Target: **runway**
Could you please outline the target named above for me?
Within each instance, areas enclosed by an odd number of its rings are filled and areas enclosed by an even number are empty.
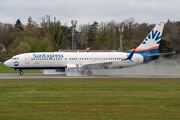
[[[31,73],[24,73],[24,75],[19,75],[19,73],[13,74],[0,74],[0,79],[26,79],[33,78],[31,79],[44,78],[180,78],[180,67],[178,66],[160,66],[144,65],[140,65],[142,66],[137,66],[129,68],[117,69],[109,69],[93,70],[93,75],[91,76],[74,74],[70,76],[66,76],[65,74],[47,74],[39,73],[41,74]]]
[[[32,78],[30,79],[46,78],[180,78],[180,74],[132,74],[123,73],[119,74],[95,74],[92,76],[84,76],[86,75],[80,76],[68,76],[55,74],[53,75],[54,74],[49,75],[41,74],[26,74],[22,75],[16,74],[0,74],[0,79],[28,79]]]

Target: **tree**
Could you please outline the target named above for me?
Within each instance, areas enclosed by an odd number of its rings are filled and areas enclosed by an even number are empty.
[[[159,49],[160,50],[157,52],[162,53],[172,52],[173,50],[174,49],[170,47],[171,45],[172,44],[164,39],[161,39]]]
[[[97,29],[98,23],[95,21],[91,26],[89,29],[88,36],[88,41],[87,39],[88,43],[88,46],[92,48],[93,50],[94,48],[97,49],[96,44],[97,41],[96,40]]]
[[[32,25],[29,25],[23,26],[23,31],[20,31],[20,36],[30,36],[34,38],[42,39],[43,37],[41,34],[41,29],[37,26],[39,25],[34,22]]]
[[[13,51],[14,56],[15,55],[23,53],[23,49],[19,46],[17,46]]]
[[[62,32],[60,34],[59,43],[60,49],[68,49],[72,48],[69,46],[73,45],[71,44],[72,40],[72,35],[71,37],[72,33],[71,35],[72,31],[70,30],[73,30],[69,27],[64,25],[62,27],[61,25],[61,30]]]
[[[21,21],[20,20],[19,18],[16,22],[15,27],[15,28],[19,28],[19,29],[23,30]]]
[[[45,39],[41,40],[41,44],[40,47],[42,52],[51,52],[52,51],[51,48],[51,44],[50,46],[51,41],[47,38],[43,38]]]
[[[62,36],[61,22],[60,21],[56,21],[56,19],[54,16],[54,21],[52,21],[50,20],[50,16],[48,15],[45,16],[47,17],[42,17],[40,23],[40,25],[43,31],[43,34],[42,34],[44,38],[49,38],[47,39],[51,40],[51,46],[53,50],[54,51],[59,50],[59,49],[61,45],[62,41],[61,41],[63,37]]]
[[[31,17],[31,15],[28,19],[28,25],[33,25],[33,21]]]
[[[107,49],[108,49],[108,37],[107,33],[108,33],[107,23],[105,22],[101,22],[99,25],[98,33],[97,38],[100,46],[98,47],[101,48],[102,50]]]
[[[78,38],[78,44],[77,42],[78,47],[76,48],[86,49],[88,46],[88,40],[87,42],[88,38],[88,34],[90,26],[89,24],[87,25],[80,25],[79,28],[79,32],[80,30]]]
[[[161,53],[166,53],[174,51],[172,50],[174,49],[170,47],[171,45],[172,44],[164,39],[161,39],[159,48],[158,52]],[[168,58],[172,56],[173,55],[165,55],[167,56],[163,56]]]
[[[10,54],[15,52],[14,51],[17,47],[18,49],[17,48],[18,52],[20,47],[23,54],[24,51],[25,52],[41,52],[41,47],[40,40],[35,38],[33,38],[29,36],[26,36],[22,37],[17,37],[10,46],[9,48],[9,52]]]
[[[23,51],[23,53],[27,53],[30,52],[31,48],[31,46],[26,42],[20,42],[19,47],[21,47]]]

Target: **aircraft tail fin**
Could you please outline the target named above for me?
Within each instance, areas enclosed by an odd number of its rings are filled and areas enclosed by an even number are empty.
[[[153,29],[147,36],[143,41],[137,48],[135,52],[137,53],[141,53],[156,54],[158,51],[159,47],[162,34],[163,28],[164,28],[164,24],[165,23],[161,22],[157,24]],[[132,49],[133,50],[129,50],[129,52],[134,50]]]

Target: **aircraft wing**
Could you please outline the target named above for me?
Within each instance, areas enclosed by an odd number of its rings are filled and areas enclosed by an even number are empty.
[[[118,61],[111,61],[107,60],[109,61],[98,61],[96,62],[84,63],[80,65],[93,69],[97,69],[108,68],[109,66],[110,65],[114,63],[112,62],[120,62]],[[133,64],[133,61],[131,60],[136,49],[137,48],[135,48],[126,59],[120,60],[123,61],[128,60],[132,62]]]
[[[113,64],[114,60],[113,62],[111,61],[98,61],[100,62],[96,62],[84,63],[80,65],[93,69],[103,69],[104,67],[104,69],[108,67],[109,65]]]

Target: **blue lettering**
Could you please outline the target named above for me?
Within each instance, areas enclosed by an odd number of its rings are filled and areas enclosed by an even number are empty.
[[[36,58],[36,56],[37,55],[33,54],[33,58]]]
[[[63,58],[64,57],[63,54],[33,54],[33,58],[51,58],[49,59],[54,58]]]

